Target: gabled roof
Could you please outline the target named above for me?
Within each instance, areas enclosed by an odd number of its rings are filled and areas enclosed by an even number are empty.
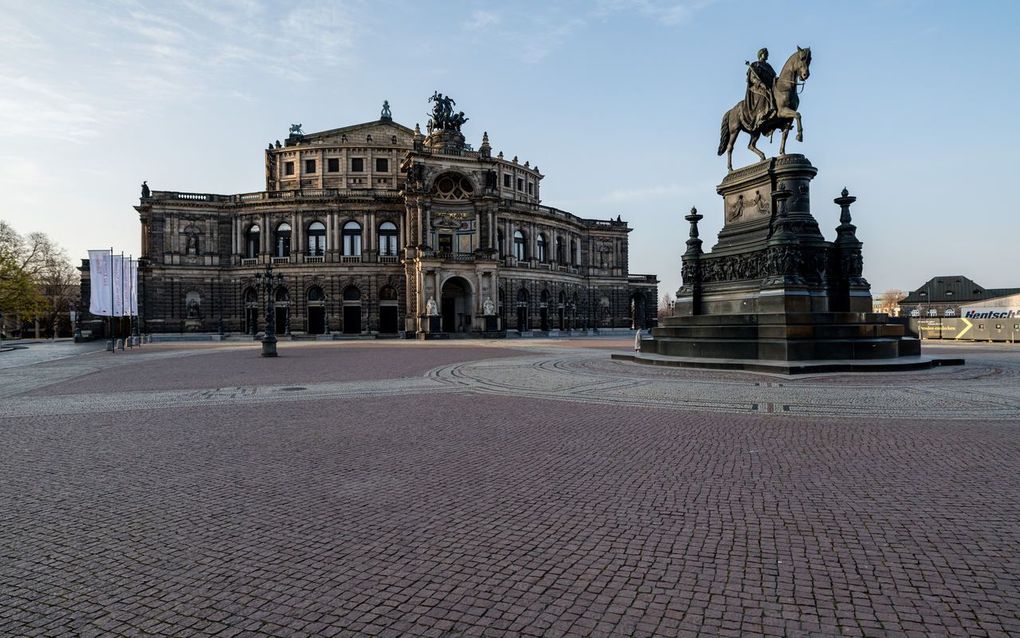
[[[374,121],[366,122],[328,130],[304,134],[301,139],[302,143],[335,141],[340,142],[342,136],[354,133],[371,133],[375,131],[386,131],[390,133],[399,133],[408,137],[413,136],[414,130],[388,119],[380,119]],[[293,145],[292,137],[287,139],[287,146]]]

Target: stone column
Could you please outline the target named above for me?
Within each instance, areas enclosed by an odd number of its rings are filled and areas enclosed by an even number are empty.
[[[425,202],[425,225],[423,242],[430,246],[434,250],[436,247],[431,244],[431,236],[432,232],[431,227],[431,202]]]
[[[325,260],[330,261],[329,255],[333,252],[335,245],[333,239],[334,217],[333,212],[326,212],[326,248],[325,252],[326,256]]]
[[[491,207],[489,207],[488,214],[488,247],[492,250],[496,250],[496,230],[495,225],[497,220],[495,210]]]
[[[365,214],[365,231],[364,235],[365,239],[365,245],[363,245],[363,252],[367,250],[374,253],[375,241],[375,216],[374,212],[370,211]]]
[[[473,313],[475,315],[481,315],[483,310],[482,301],[484,294],[483,288],[484,274],[481,272],[476,272],[476,286],[475,303]]]
[[[426,241],[425,230],[425,222],[426,216],[424,203],[422,199],[418,198],[416,202],[417,212],[417,217],[415,222],[418,232],[417,241],[418,245],[424,245]]]

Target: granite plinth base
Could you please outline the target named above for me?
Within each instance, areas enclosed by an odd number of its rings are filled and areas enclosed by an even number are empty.
[[[904,325],[889,322],[887,315],[876,313],[817,313],[798,313],[677,316],[666,318],[661,326],[652,330],[652,339],[642,341],[640,355],[652,361],[676,360],[678,366],[732,369],[767,369],[779,372],[796,373],[795,368],[804,371],[850,371],[862,368],[862,362],[874,363],[865,369],[914,369],[945,364],[939,359],[921,359],[919,339],[906,335]]]
[[[961,358],[939,358],[924,356],[905,356],[892,359],[862,360],[834,360],[786,361],[684,357],[676,357],[642,353],[632,354],[612,354],[613,359],[650,365],[755,372],[791,375],[799,374],[883,372],[910,371],[950,365],[962,365],[966,362]]]

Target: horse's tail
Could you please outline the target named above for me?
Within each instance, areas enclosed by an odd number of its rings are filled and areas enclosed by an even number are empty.
[[[722,118],[720,143],[718,148],[717,155],[721,156],[725,153],[729,143],[730,133],[728,121],[730,112],[728,110]]]

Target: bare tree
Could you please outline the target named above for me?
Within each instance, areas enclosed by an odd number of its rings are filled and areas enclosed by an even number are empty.
[[[661,297],[658,308],[658,317],[661,323],[663,319],[672,315],[673,307],[675,303],[675,300],[668,292]]]
[[[68,311],[78,296],[79,285],[77,272],[72,265],[66,251],[54,242],[45,233],[35,232],[25,237],[21,236],[8,224],[0,219],[0,310],[17,317],[20,321],[31,320],[35,323],[35,337],[39,337],[42,326],[47,326],[56,336],[58,316]]]
[[[899,316],[899,302],[907,297],[907,293],[898,289],[889,289],[875,296],[873,302],[874,311],[885,313],[894,316]]]
[[[42,307],[43,301],[30,275],[24,268],[23,259],[25,252],[25,241],[6,221],[0,220],[0,331],[9,337],[9,328],[17,329],[24,318],[31,318]]]

